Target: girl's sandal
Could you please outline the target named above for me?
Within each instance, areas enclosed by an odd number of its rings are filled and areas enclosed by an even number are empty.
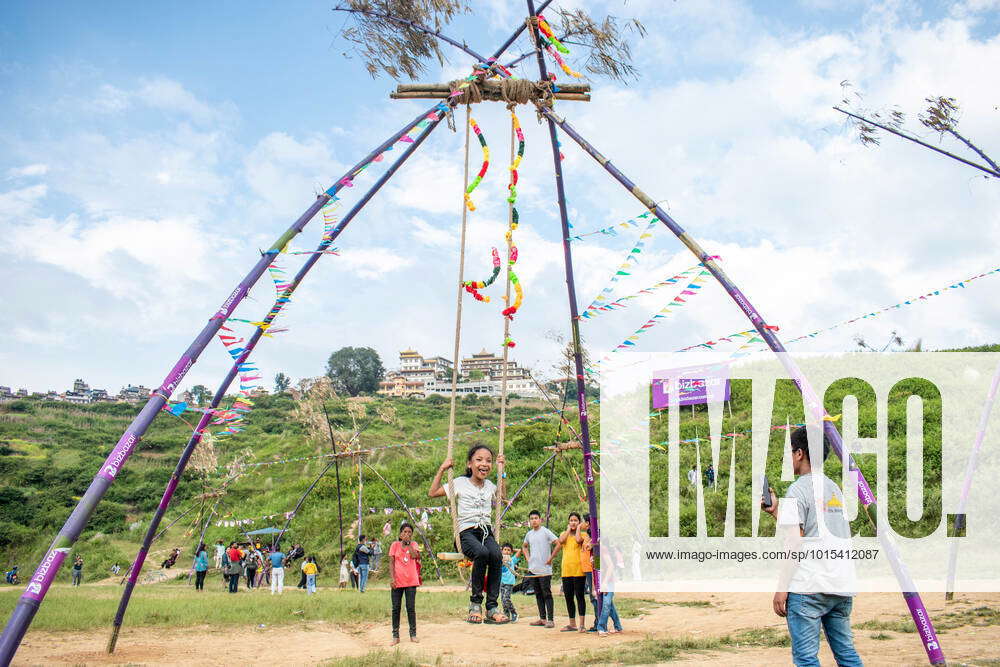
[[[467,622],[473,624],[478,624],[483,622],[482,608],[481,605],[475,604],[470,604]]]
[[[487,624],[505,624],[510,622],[509,618],[497,609],[493,609],[488,611],[484,622]]]

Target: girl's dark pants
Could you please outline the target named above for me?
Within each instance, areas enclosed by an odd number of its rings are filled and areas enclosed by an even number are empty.
[[[196,590],[204,590],[204,581],[207,574],[207,570],[205,571],[196,571],[195,576],[195,582]]]
[[[229,592],[234,593],[238,592],[240,582],[241,578],[239,574],[230,574],[229,577]]]
[[[483,600],[483,581],[485,576],[487,581],[486,600],[486,608],[488,612],[498,607],[499,588],[501,581],[501,569],[502,561],[500,549],[490,530],[484,531],[480,526],[464,529],[460,534],[460,542],[463,554],[473,561],[471,576],[471,592],[470,601],[474,604],[481,604]]]
[[[574,576],[570,577],[563,577],[562,579],[568,614],[571,620],[578,616],[582,617],[586,614],[585,591],[585,576]]]
[[[392,634],[393,638],[399,638],[399,630],[401,610],[401,603],[405,593],[407,617],[410,637],[416,637],[415,597],[416,591],[416,586],[410,586],[408,587],[396,587],[391,590],[392,612]]]
[[[257,571],[256,567],[253,568],[247,567],[246,572],[247,588],[250,589],[254,588],[256,579]]]

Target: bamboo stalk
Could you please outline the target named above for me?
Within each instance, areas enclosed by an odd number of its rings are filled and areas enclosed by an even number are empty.
[[[982,412],[977,435],[967,463],[963,484],[956,515],[954,538],[959,537],[964,531],[966,519],[966,507],[972,483],[977,467],[979,454],[984,440],[990,417],[1000,384],[1000,365],[995,371],[990,388]],[[946,588],[946,601],[952,600],[954,596],[959,539],[952,539],[947,569]]]
[[[264,329],[258,327],[216,391],[208,409],[203,415],[191,437],[182,452],[134,561],[133,572],[125,586],[113,623],[113,633],[107,647],[107,653],[114,653],[119,628],[123,622],[131,596],[156,529],[163,517],[189,460],[201,440],[203,432],[212,417],[212,412],[222,401],[232,382],[239,373],[239,369],[248,359],[263,336]],[[317,249],[322,250],[329,246],[378,191],[412,154],[437,125],[439,121],[432,121],[428,126],[372,186],[351,210],[347,213],[328,239],[322,241]],[[290,296],[298,287],[307,274],[323,255],[319,252],[310,255],[296,274],[287,290],[281,296]],[[424,112],[390,140],[394,142],[404,133],[426,117],[428,112]],[[275,317],[272,309],[262,320],[269,324]],[[388,141],[379,148],[392,144]],[[319,200],[326,201],[322,195]]]
[[[450,93],[434,91],[420,92],[393,92],[389,94],[390,99],[450,99]],[[569,93],[557,92],[552,96],[557,100],[587,102],[591,101],[591,97],[589,93]],[[489,94],[491,91],[484,91],[483,101],[502,102],[507,102],[498,95],[494,96]]]
[[[600,585],[600,537],[596,491],[594,482],[593,455],[590,444],[589,419],[586,400],[584,372],[579,330],[579,315],[575,287],[567,205],[564,186],[561,157],[555,124],[550,115],[547,119],[552,152],[563,245],[564,262],[569,309],[573,359],[575,369],[581,444],[588,505],[590,517],[589,536],[592,542],[593,566],[593,589],[597,604],[596,614],[600,614],[601,608]],[[537,58],[540,78],[547,81],[548,75],[543,53],[538,49]],[[529,30],[533,43],[537,48],[539,38],[537,27],[532,25]],[[533,0],[527,0],[529,16],[537,16]],[[541,110],[547,107],[538,105]]]
[[[330,418],[324,401],[321,401],[321,405],[326,421],[332,448],[334,455],[336,479],[338,512],[338,527],[340,550],[340,561],[342,562],[345,556],[344,542],[343,537],[343,516],[341,494],[341,484],[339,460],[337,453],[336,441],[332,429]]]

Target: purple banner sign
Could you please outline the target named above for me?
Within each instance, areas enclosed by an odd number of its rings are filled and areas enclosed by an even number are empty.
[[[687,367],[655,372],[652,382],[653,398],[653,409],[667,408],[670,404],[670,382],[677,382],[678,403],[682,406],[729,401],[731,388],[728,376],[728,367],[717,364]]]

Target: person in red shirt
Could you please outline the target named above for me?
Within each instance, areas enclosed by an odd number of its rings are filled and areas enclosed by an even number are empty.
[[[388,554],[389,572],[392,606],[392,645],[399,644],[399,630],[402,599],[405,595],[410,640],[417,643],[416,628],[415,603],[416,589],[421,583],[420,551],[412,540],[413,526],[405,521],[400,528],[398,540],[391,544]]]
[[[239,584],[243,570],[242,560],[243,558],[243,553],[238,547],[238,543],[232,542],[227,552],[229,563],[227,570],[229,577],[229,585],[228,592],[235,593],[239,591]]]

